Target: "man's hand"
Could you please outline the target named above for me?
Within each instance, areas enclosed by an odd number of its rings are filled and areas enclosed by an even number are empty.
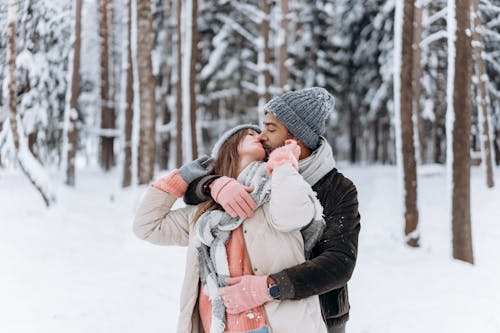
[[[211,184],[211,194],[214,200],[221,205],[226,212],[234,219],[237,215],[241,218],[246,218],[252,216],[253,212],[257,205],[249,194],[253,191],[253,188],[245,186],[234,179],[225,176],[217,179]]]
[[[219,289],[228,313],[236,314],[256,307],[274,299],[269,294],[268,289],[267,276],[246,275],[239,277],[225,279],[231,286]]]

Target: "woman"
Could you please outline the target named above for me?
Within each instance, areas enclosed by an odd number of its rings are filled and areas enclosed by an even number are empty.
[[[289,140],[286,145],[275,150],[270,154],[268,162],[264,163],[266,152],[257,137],[260,132],[258,127],[251,125],[241,125],[225,133],[215,146],[213,166],[216,174],[226,176],[210,191],[215,198],[223,186],[230,186],[231,178],[236,178],[245,185],[253,187],[252,197],[257,205],[253,215],[244,220],[230,217],[215,201],[174,210],[170,210],[175,201],[184,194],[190,181],[194,180],[195,175],[184,168],[174,170],[148,189],[138,209],[134,222],[134,231],[139,238],[161,245],[179,245],[188,247],[185,277],[181,295],[181,304],[177,332],[271,332],[275,333],[296,332],[326,332],[317,296],[297,301],[278,301],[269,296],[269,301],[264,305],[239,314],[226,313],[219,288],[226,286],[239,276],[253,274],[265,277],[269,274],[305,261],[304,240],[299,229],[311,223],[322,223],[322,209],[312,190],[297,171],[300,148],[295,141]]]

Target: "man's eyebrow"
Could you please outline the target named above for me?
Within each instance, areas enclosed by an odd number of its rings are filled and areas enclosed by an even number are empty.
[[[275,123],[271,122],[265,122],[264,120],[263,125],[266,126],[272,126],[277,127],[279,126]]]

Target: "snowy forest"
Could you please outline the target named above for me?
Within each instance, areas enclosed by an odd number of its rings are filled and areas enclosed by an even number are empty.
[[[0,225],[8,230],[0,239],[0,296],[0,332],[77,332],[145,332],[174,332],[185,251],[145,246],[131,236],[130,223],[144,187],[170,170],[210,152],[222,132],[241,123],[263,124],[264,106],[270,99],[285,92],[314,86],[325,87],[335,98],[335,109],[327,121],[326,138],[332,147],[339,169],[358,186],[361,217],[360,256],[350,289],[352,312],[348,332],[500,332],[500,294],[492,276],[500,274],[498,264],[500,221],[498,210],[500,171],[500,0],[213,0],[0,0]],[[392,307],[372,308],[383,296],[383,288],[391,288]],[[30,262],[40,275],[36,282],[27,276],[34,273],[18,263]],[[421,310],[428,319],[412,325]],[[427,282],[428,275],[442,275],[435,284]],[[473,290],[464,291],[472,286],[483,286],[478,297]],[[123,275],[129,275],[129,282],[113,283]],[[99,314],[92,307],[95,302],[103,302]],[[165,267],[149,270],[160,261]],[[445,307],[444,313],[427,314]],[[80,305],[68,310],[78,298]],[[23,298],[30,303],[23,311]],[[27,311],[29,320],[20,314]]]

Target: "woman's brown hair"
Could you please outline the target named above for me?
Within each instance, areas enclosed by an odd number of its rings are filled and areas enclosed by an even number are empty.
[[[249,132],[249,129],[242,129],[234,134],[222,144],[213,162],[213,165],[215,174],[232,178],[237,178],[240,158],[238,151],[239,144]],[[219,210],[223,210],[221,206],[211,198],[210,200],[199,205],[192,223],[196,223],[200,216],[205,212],[218,209]]]

